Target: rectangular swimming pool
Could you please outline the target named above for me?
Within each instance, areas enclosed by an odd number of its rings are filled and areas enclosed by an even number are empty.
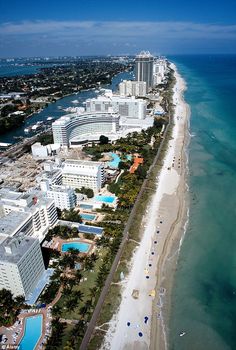
[[[97,201],[107,203],[113,203],[115,199],[115,197],[113,196],[98,196],[100,195],[94,197],[95,201]]]
[[[80,215],[83,220],[88,221],[93,221],[96,217],[96,215],[82,213]]]
[[[22,339],[19,345],[19,350],[34,350],[42,334],[42,324],[43,318],[42,314],[39,314],[34,316],[28,317],[25,319],[25,323],[24,334]]]
[[[67,252],[70,248],[76,249],[83,253],[87,253],[88,252],[90,248],[90,244],[82,242],[78,242],[74,241],[76,242],[72,242],[64,243],[63,242],[62,247],[61,251],[63,252]]]

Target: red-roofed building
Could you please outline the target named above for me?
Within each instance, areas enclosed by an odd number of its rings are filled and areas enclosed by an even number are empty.
[[[131,174],[132,174],[136,171],[140,164],[143,164],[144,159],[140,157],[138,157],[138,156],[134,158],[134,162],[129,171],[130,173]]]

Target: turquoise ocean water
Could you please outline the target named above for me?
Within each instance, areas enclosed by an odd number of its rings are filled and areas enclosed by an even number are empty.
[[[172,58],[187,83],[188,89],[184,95],[191,108],[191,122],[190,131],[192,136],[189,147],[189,164],[190,212],[189,223],[181,250],[173,285],[171,304],[171,314],[169,326],[170,332],[170,350],[221,350],[236,349],[236,187],[236,56],[189,56]],[[179,337],[180,331],[186,331],[186,336]]]

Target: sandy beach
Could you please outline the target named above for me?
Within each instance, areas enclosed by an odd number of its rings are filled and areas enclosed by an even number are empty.
[[[186,147],[188,140],[189,108],[183,98],[183,93],[186,88],[184,81],[178,73],[176,67],[172,65],[175,71],[176,83],[174,87],[173,103],[175,104],[174,125],[164,160],[162,169],[156,179],[156,190],[153,194],[146,211],[146,215],[143,219],[141,228],[143,232],[142,238],[134,253],[130,263],[129,273],[121,283],[121,302],[117,313],[113,315],[101,349],[137,349],[167,349],[167,336],[166,321],[168,317],[168,297],[171,292],[171,282],[181,241],[187,217],[186,192],[187,188],[186,183]]]

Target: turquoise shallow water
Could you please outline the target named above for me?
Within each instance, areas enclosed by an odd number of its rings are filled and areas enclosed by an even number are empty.
[[[191,107],[191,125],[190,129],[192,136],[189,148],[189,160],[190,212],[189,223],[180,254],[172,293],[170,326],[170,350],[199,350],[208,349],[221,350],[236,349],[236,256],[235,252],[236,244],[236,191],[235,187],[236,171],[236,113],[235,109],[236,91],[236,56],[190,56],[173,58],[180,72],[187,82],[188,89],[184,97]],[[179,333],[184,330],[187,334],[183,337],[179,337]]]

